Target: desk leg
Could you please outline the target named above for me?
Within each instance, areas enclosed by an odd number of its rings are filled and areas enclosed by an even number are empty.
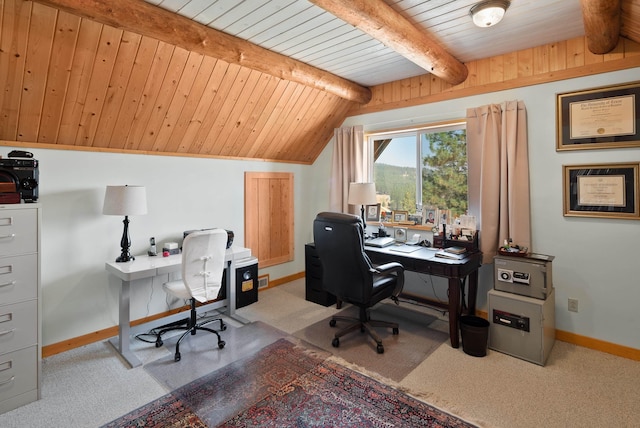
[[[459,348],[459,340],[458,325],[461,309],[461,303],[460,301],[461,297],[460,282],[458,278],[449,278],[448,282],[449,284],[449,319],[450,341],[453,348]]]
[[[119,296],[119,332],[118,337],[109,339],[109,342],[130,366],[133,368],[141,365],[141,361],[136,357],[130,349],[130,282],[122,280]]]
[[[467,307],[468,305],[468,315],[475,315],[477,294],[478,282],[478,272],[476,269],[474,272],[470,273],[468,277],[469,281],[468,298]]]

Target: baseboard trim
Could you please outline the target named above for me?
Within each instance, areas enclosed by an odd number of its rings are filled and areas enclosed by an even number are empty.
[[[637,361],[640,361],[640,349],[637,349],[600,340],[560,330],[556,330],[556,339],[568,343],[603,352],[617,356]],[[81,336],[50,345],[43,346],[42,351],[42,357],[45,358],[50,356],[113,337],[118,334],[118,327],[114,326]],[[188,306],[182,307],[137,320],[131,322],[133,326],[156,320],[163,317],[187,310]],[[287,283],[305,277],[305,271],[270,281],[269,286],[263,290]],[[488,315],[486,311],[476,311],[478,316],[488,319]]]

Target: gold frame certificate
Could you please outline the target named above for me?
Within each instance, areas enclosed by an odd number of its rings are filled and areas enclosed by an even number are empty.
[[[616,97],[593,101],[577,102],[570,103],[570,138],[574,139],[623,135],[633,135],[636,133],[635,124],[635,95]]]
[[[582,165],[563,165],[563,216],[597,217],[640,220],[639,202],[640,198],[639,187],[639,175],[640,163],[610,163]]]
[[[625,179],[624,175],[620,175],[604,176],[599,175],[595,176],[577,176],[578,190],[578,204],[584,206],[588,205],[595,206],[625,206],[625,198],[624,187]]]
[[[596,88],[575,92],[556,94],[556,150],[606,149],[617,148],[640,147],[640,133],[638,129],[638,119],[640,111],[640,81],[620,85]]]

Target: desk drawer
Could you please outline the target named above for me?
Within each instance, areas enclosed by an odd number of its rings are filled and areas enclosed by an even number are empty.
[[[38,251],[37,232],[38,232],[37,213],[37,209],[16,209],[14,210],[7,210],[0,212],[0,256],[23,254],[33,253]]]
[[[37,346],[33,346],[22,350],[6,354],[0,355],[0,409],[3,401],[32,390],[37,390]]]
[[[26,255],[0,258],[0,302],[5,303],[9,303],[31,299],[35,299],[38,293],[37,286],[37,270],[33,267],[37,266],[37,254]]]
[[[37,344],[37,301],[30,301],[0,306],[0,353],[5,353],[31,346]]]

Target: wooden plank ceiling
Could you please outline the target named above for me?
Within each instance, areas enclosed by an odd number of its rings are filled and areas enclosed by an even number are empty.
[[[191,51],[159,40],[109,26],[37,3],[19,0],[4,0],[1,19],[0,85],[2,92],[0,123],[0,140],[56,145],[62,148],[83,148],[257,159],[311,163],[323,149],[354,103],[328,92]]]
[[[21,141],[25,146],[255,159],[312,164],[349,111],[370,97],[369,86],[427,73],[410,54],[393,51],[390,32],[377,37],[387,37],[386,44],[369,35],[366,22],[346,22],[313,4],[336,4],[339,12],[358,4],[383,10],[389,6],[379,1],[307,0],[146,0],[121,0],[106,2],[90,0],[0,0],[0,140],[5,144]],[[508,11],[510,24],[499,24],[511,37],[482,34],[471,26],[467,10],[474,0],[384,0],[395,12],[394,25],[401,19],[441,41],[444,49],[427,58],[433,65],[444,57],[448,68],[458,68],[457,63],[546,43],[548,38],[564,40],[584,33],[581,19],[566,19],[580,12],[580,0],[514,1]],[[622,34],[638,42],[639,0],[622,0]],[[546,16],[544,32],[523,26],[525,17],[533,22]]]

